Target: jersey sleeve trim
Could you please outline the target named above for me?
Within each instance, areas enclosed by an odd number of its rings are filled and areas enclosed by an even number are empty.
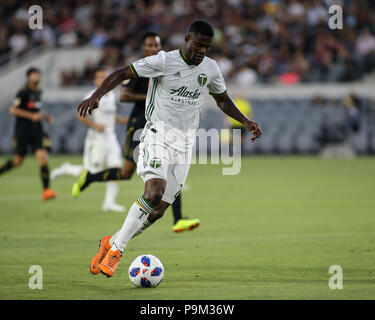
[[[193,65],[193,63],[187,58],[185,56],[181,48],[180,47],[179,52],[181,57],[185,63],[189,65]]]
[[[227,94],[227,90],[223,91],[225,92],[219,93],[213,93],[209,92],[210,95],[215,96],[222,96],[226,94]]]
[[[17,96],[13,99],[12,104],[11,106],[14,107],[19,107],[21,104],[21,98],[18,96]]]
[[[139,78],[139,76],[133,64],[133,63],[129,65],[130,68],[136,78]]]

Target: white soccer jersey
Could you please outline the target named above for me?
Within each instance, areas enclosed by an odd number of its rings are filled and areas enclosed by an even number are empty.
[[[109,92],[103,96],[100,100],[99,104],[99,108],[92,111],[91,118],[95,123],[100,124],[105,126],[105,131],[99,132],[91,128],[89,128],[87,133],[88,137],[95,137],[99,135],[102,136],[108,135],[115,134],[116,114],[117,106],[116,101],[116,97],[114,92]],[[86,95],[85,99],[89,98],[95,90],[93,90]]]
[[[184,55],[181,49],[167,52],[161,51],[156,55],[150,56],[136,61],[130,65],[132,70],[136,76],[150,78],[149,89],[147,94],[145,116],[147,121],[146,128],[154,127],[161,122],[172,140],[170,145],[181,151],[193,145],[195,141],[196,129],[198,128],[200,117],[200,109],[203,104],[205,96],[205,91],[208,91],[212,95],[221,95],[227,92],[224,80],[216,61],[207,57],[197,66],[192,64]]]
[[[104,166],[111,167],[121,167],[122,158],[121,157],[121,148],[118,142],[115,131],[117,103],[116,102],[116,97],[114,92],[109,92],[100,99],[99,108],[93,110],[91,116],[89,116],[94,122],[105,126],[105,130],[101,132],[91,128],[88,129],[85,142],[83,159],[85,169],[95,173],[103,170]],[[94,91],[94,90],[86,94],[86,99],[90,97]]]

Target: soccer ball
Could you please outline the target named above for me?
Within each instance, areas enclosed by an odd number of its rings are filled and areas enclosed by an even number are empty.
[[[164,269],[163,265],[160,260],[156,257],[150,254],[145,254],[139,256],[133,260],[129,267],[129,278],[132,283],[137,287],[154,287],[158,286],[163,279],[164,275]]]

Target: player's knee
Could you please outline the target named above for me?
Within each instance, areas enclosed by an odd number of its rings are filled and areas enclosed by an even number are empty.
[[[48,165],[48,160],[44,159],[43,159],[40,161],[39,162],[41,166],[45,166]]]
[[[38,161],[41,166],[44,166],[48,164],[48,154],[46,150],[42,149],[36,151],[36,157]]]
[[[153,189],[155,190],[150,190],[145,192],[144,197],[154,206],[160,205],[159,204],[161,200],[163,195],[163,191],[160,189]]]
[[[160,179],[156,178],[158,179],[150,179],[146,181],[145,186],[144,197],[151,203],[153,207],[155,207],[159,205],[163,196],[166,186],[166,182],[164,179]]]

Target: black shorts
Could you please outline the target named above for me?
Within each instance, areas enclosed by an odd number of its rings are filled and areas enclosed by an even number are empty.
[[[51,150],[51,141],[46,133],[43,133],[35,135],[19,135],[16,133],[13,139],[13,146],[15,154],[16,154],[23,157],[27,154],[29,149],[30,149],[32,153],[34,153],[39,149],[46,149],[49,153]]]
[[[138,131],[138,133],[142,130],[143,130],[143,127],[140,128],[136,126],[129,125],[127,128],[126,135],[125,144],[123,150],[123,155],[125,159],[132,162],[136,164],[136,159],[137,155],[133,155],[136,148],[139,144],[140,143],[139,138],[138,134],[135,138],[134,134]]]

